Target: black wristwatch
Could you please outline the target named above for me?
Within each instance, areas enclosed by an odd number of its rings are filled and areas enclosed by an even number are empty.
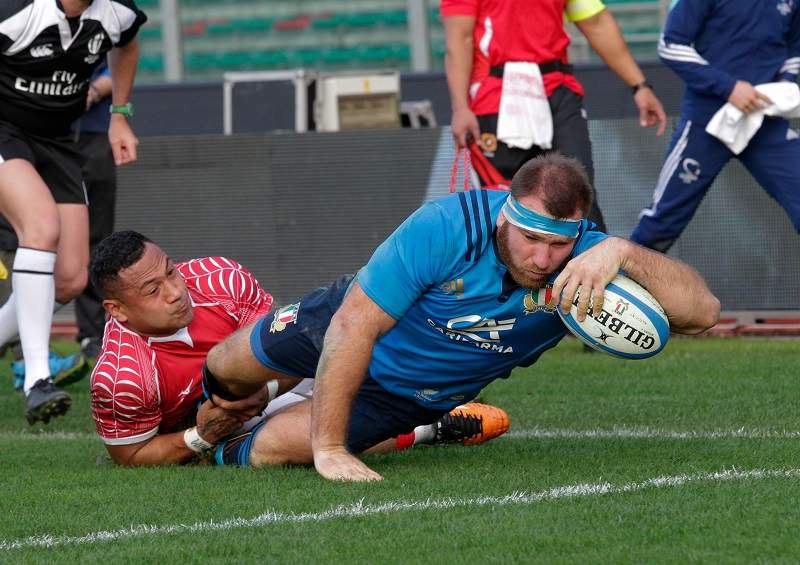
[[[654,89],[651,83],[650,83],[646,80],[636,84],[631,87],[633,96],[634,95],[636,95],[639,90],[643,88],[647,88],[653,91]]]

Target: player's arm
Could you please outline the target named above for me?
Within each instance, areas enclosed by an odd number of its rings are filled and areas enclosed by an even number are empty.
[[[702,31],[716,4],[716,0],[678,0],[672,7],[665,24],[663,33],[658,45],[658,54],[663,63],[679,75],[688,87],[699,92],[712,93],[724,100],[728,100],[741,109],[740,99],[745,89],[756,100],[752,85],[743,81],[737,81],[736,78],[710,64],[695,49],[695,41]],[[735,87],[739,89],[736,96],[731,100]],[[725,37],[718,40],[724,41]]]
[[[320,474],[329,479],[350,480],[374,480],[382,478],[346,450],[348,424],[353,400],[366,375],[374,344],[380,336],[388,332],[423,293],[438,281],[447,280],[449,260],[453,254],[459,256],[463,251],[451,240],[453,227],[448,221],[447,214],[435,203],[429,203],[416,211],[388,238],[378,247],[368,263],[358,274],[347,296],[333,318],[327,331],[317,371],[312,406],[312,447],[315,465]]]
[[[110,76],[110,73],[107,68],[103,72],[95,76],[91,81],[87,95],[86,106],[86,110],[103,99],[111,95],[112,91],[112,84]]]
[[[205,450],[209,449],[225,438],[237,431],[252,415],[248,413],[231,411],[223,409],[206,400],[198,411],[196,427],[173,433],[159,434],[140,442],[122,445],[116,444],[106,444],[107,450],[115,464],[126,466],[142,466],[176,464],[188,462]]]
[[[615,18],[607,8],[602,10],[588,17],[580,19],[572,18],[575,24],[593,48],[612,71],[616,74],[630,87],[644,83],[646,79],[643,73],[631,54]],[[650,87],[639,87],[634,96],[634,101],[640,113],[640,124],[644,127],[658,124],[657,135],[662,135],[666,127],[666,115],[662,105]]]
[[[113,48],[109,57],[109,61],[112,86],[112,105],[121,106],[129,103],[139,57],[139,41],[137,36],[124,45]],[[135,161],[137,157],[137,150],[138,140],[131,128],[126,116],[119,113],[112,113],[109,126],[109,140],[117,166]]]
[[[445,68],[452,109],[451,128],[454,139],[458,147],[466,147],[470,135],[476,142],[480,142],[480,130],[476,116],[469,107],[469,83],[471,75],[473,58],[473,34],[475,23],[475,15],[447,15],[442,17],[445,34],[446,51],[445,60]]]
[[[123,466],[144,466],[186,463],[198,454],[194,451],[188,448],[184,442],[184,431],[169,434],[157,435],[147,440],[133,444],[117,445],[106,444],[106,448],[114,463]]]
[[[116,20],[119,24],[119,35],[115,36],[113,47],[109,55],[109,64],[112,82],[112,105],[117,106],[129,103],[139,57],[139,41],[137,35],[140,28],[147,20],[147,16],[138,8],[132,0],[116,0],[115,4],[120,5],[122,9],[116,12]],[[113,112],[109,127],[109,139],[116,165],[120,165],[135,161],[137,157],[136,148],[138,141],[124,115]]]
[[[591,293],[594,308],[601,309],[604,288],[621,270],[649,291],[665,310],[672,332],[687,334],[697,334],[713,326],[719,319],[720,301],[711,293],[702,277],[692,268],[684,263],[619,237],[609,237],[569,261],[554,283],[553,296],[561,296],[561,308],[568,311],[577,288],[581,289],[578,307],[580,320],[585,319]],[[588,288],[592,292],[583,292]]]
[[[323,350],[318,366],[312,402],[312,445],[315,467],[324,478],[335,480],[378,480],[383,478],[346,450],[348,427],[352,405],[359,388],[365,377],[375,342],[395,325],[395,321],[364,293],[358,283],[355,283],[332,320],[325,337]]]

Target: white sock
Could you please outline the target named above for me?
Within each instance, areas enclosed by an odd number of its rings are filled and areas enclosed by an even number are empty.
[[[24,390],[26,395],[37,381],[49,377],[49,342],[55,294],[54,277],[53,273],[56,259],[56,253],[21,247],[17,251],[13,267],[12,282],[13,291],[16,296],[17,319],[21,343],[26,365]]]
[[[19,333],[19,328],[17,320],[16,299],[16,295],[12,292],[7,300],[0,309],[0,346],[4,345],[17,337]],[[65,306],[65,304],[54,302],[53,313],[55,313]]]
[[[9,296],[7,300],[0,309],[0,345],[4,345],[17,336],[18,332],[16,305],[16,296],[13,291]]]
[[[436,436],[436,424],[430,424],[426,425],[419,426],[414,429],[414,445],[420,444],[431,443],[435,442]]]

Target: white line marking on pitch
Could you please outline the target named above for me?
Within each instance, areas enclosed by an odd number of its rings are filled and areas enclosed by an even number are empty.
[[[640,439],[713,439],[735,438],[758,439],[785,438],[793,439],[800,438],[800,432],[787,430],[764,430],[743,428],[727,430],[680,431],[651,428],[621,428],[580,430],[535,428],[526,430],[511,430],[503,437],[526,439],[566,438],[589,439],[623,439],[627,438]]]
[[[677,440],[688,439],[718,439],[733,438],[756,439],[800,439],[800,431],[786,430],[765,430],[748,428],[688,431],[672,430],[658,428],[640,427],[628,428],[617,427],[608,429],[586,429],[582,430],[537,428],[513,430],[501,437],[509,439],[544,439],[555,438],[578,439],[673,439]],[[96,434],[84,432],[50,432],[34,433],[22,431],[0,432],[0,440],[48,440],[69,441],[100,440]]]
[[[403,511],[510,505],[519,504],[528,505],[546,501],[612,494],[636,492],[652,488],[676,487],[693,482],[713,481],[718,482],[740,480],[774,478],[800,478],[800,469],[796,469],[770,470],[757,469],[746,471],[732,469],[715,472],[690,475],[662,476],[638,482],[615,485],[609,483],[579,484],[558,487],[534,493],[517,492],[503,496],[488,496],[473,498],[454,498],[415,500],[401,500],[375,504],[365,504],[364,499],[354,504],[337,506],[324,511],[308,513],[291,513],[267,512],[252,518],[232,518],[220,521],[208,521],[191,524],[155,525],[140,525],[117,530],[95,532],[80,536],[51,535],[35,536],[17,540],[0,541],[0,551],[39,547],[48,548],[67,545],[79,545],[147,536],[154,536],[178,533],[191,533],[261,527],[272,524],[319,522],[342,518],[362,517]]]

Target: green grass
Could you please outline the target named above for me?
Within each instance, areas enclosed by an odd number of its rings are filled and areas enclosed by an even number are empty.
[[[28,428],[22,417],[22,397],[12,392],[5,362],[0,382],[0,562],[260,562],[455,563],[467,560],[559,562],[795,562],[800,554],[800,476],[739,478],[725,481],[702,479],[674,486],[632,488],[631,492],[596,493],[523,502],[476,505],[463,500],[523,493],[534,494],[569,485],[633,485],[658,477],[702,474],[723,471],[800,469],[799,340],[674,340],[657,358],[642,362],[621,361],[601,354],[584,354],[574,340],[568,340],[534,366],[486,389],[483,400],[503,407],[510,413],[513,435],[476,447],[423,447],[396,454],[370,457],[366,460],[387,479],[375,484],[340,484],[325,482],[310,468],[239,469],[200,466],[122,470],[111,465],[100,442],[93,437],[86,381],[70,386],[75,403],[72,413],[47,425]],[[252,518],[271,511],[287,514],[319,513],[340,505],[435,501],[462,499],[452,508],[411,508],[317,520],[278,521],[219,530],[159,532],[111,540],[2,550],[2,543],[44,536],[79,536],[145,524],[157,527]],[[627,437],[624,431],[643,433],[649,437]],[[695,432],[692,438],[675,436],[680,432]]]

